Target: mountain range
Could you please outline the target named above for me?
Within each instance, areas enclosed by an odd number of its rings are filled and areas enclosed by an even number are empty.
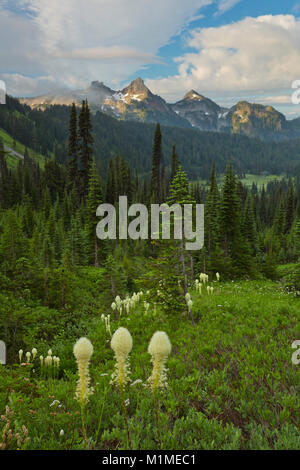
[[[67,91],[54,95],[45,95],[32,98],[20,98],[21,103],[29,105],[33,109],[46,109],[52,105],[71,105],[74,101],[78,106],[85,99],[87,99],[93,112],[100,111],[118,119],[151,123],[159,122],[163,125],[186,128],[193,128],[204,131],[214,131],[241,134],[266,140],[280,140],[300,137],[300,118],[288,121],[284,115],[271,106],[267,106],[241,101],[231,108],[220,107],[217,103],[193,90],[189,91],[181,100],[173,104],[168,103],[161,97],[152,93],[141,78],[137,78],[122,90],[113,90],[100,81],[93,81],[87,89],[83,90]]]

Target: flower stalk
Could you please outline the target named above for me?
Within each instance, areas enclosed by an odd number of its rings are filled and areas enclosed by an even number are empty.
[[[126,328],[120,327],[115,332],[111,340],[111,346],[115,354],[116,364],[116,370],[112,375],[112,379],[111,383],[117,385],[119,389],[124,420],[125,425],[127,433],[127,439],[129,448],[132,450],[132,445],[131,441],[126,409],[124,393],[124,389],[126,385],[130,380],[129,376],[130,374],[129,361],[128,356],[131,351],[132,347],[132,338],[130,332]]]
[[[79,379],[78,378],[75,397],[80,404],[83,435],[86,446],[88,448],[87,434],[86,436],[85,413],[85,406],[89,400],[88,396],[94,392],[90,387],[90,383],[89,366],[90,359],[93,353],[93,347],[90,341],[86,338],[80,338],[74,346],[73,351],[75,357],[77,362]]]
[[[159,421],[159,410],[158,389],[167,387],[167,381],[165,363],[167,358],[171,351],[171,344],[167,334],[161,331],[157,331],[152,337],[148,347],[148,351],[151,356],[151,361],[153,365],[152,375],[148,379],[149,384],[152,391],[155,414],[155,419],[157,431],[159,449],[161,449],[162,445]]]

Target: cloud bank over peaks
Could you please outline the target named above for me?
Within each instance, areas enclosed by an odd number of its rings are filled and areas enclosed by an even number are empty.
[[[191,50],[184,55],[174,59],[178,64],[178,71],[176,75],[154,80],[146,80],[147,85],[155,92],[160,92],[166,99],[175,100],[181,96],[184,90],[194,89],[201,92],[215,92],[219,93],[230,92],[240,93],[242,91],[261,92],[265,90],[268,94],[273,90],[290,89],[293,81],[300,78],[300,19],[292,15],[268,15],[255,18],[248,17],[238,22],[218,27],[205,28],[192,30],[186,45]]]

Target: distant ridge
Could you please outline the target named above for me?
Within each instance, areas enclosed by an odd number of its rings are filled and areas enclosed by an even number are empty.
[[[279,140],[300,137],[300,119],[295,119],[291,121],[287,121],[284,115],[271,106],[265,106],[242,101],[230,108],[223,108],[210,99],[202,95],[193,89],[187,92],[182,99],[173,104],[169,104],[161,97],[152,93],[150,89],[146,86],[142,78],[138,77],[122,90],[113,90],[100,81],[93,81],[88,88],[81,90],[67,91],[56,94],[45,95],[32,98],[23,98],[19,100],[34,109],[45,109],[52,105],[70,105],[74,102],[79,106],[84,99],[88,100],[93,112],[101,111],[118,119],[151,123],[159,122],[164,125],[187,128],[194,128],[199,130],[236,133],[267,140]]]

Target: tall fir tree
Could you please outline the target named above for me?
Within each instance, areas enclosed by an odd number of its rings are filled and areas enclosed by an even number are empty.
[[[176,150],[176,146],[174,143],[172,147],[171,162],[171,170],[170,177],[170,181],[171,183],[177,171],[179,163],[179,159]]]
[[[162,193],[161,188],[161,173],[162,151],[162,138],[160,124],[158,123],[156,127],[154,138],[152,160],[151,186],[151,198],[153,203],[161,203],[161,197]]]
[[[83,100],[81,110],[79,116],[79,138],[80,136],[79,146],[80,160],[81,164],[82,184],[81,193],[82,197],[86,197],[88,192],[88,187],[90,171],[92,165],[93,157],[93,146],[92,125],[89,106],[87,100]]]
[[[96,212],[97,208],[102,202],[102,189],[100,180],[98,172],[95,161],[93,160],[89,175],[89,183],[87,201],[87,229],[88,237],[90,245],[90,256],[92,264],[96,267],[100,266],[99,265],[99,256],[98,252],[100,244],[100,241],[97,237],[96,232],[96,228],[98,221],[96,216]]]
[[[284,232],[287,233],[291,230],[293,224],[294,218],[295,199],[294,194],[294,189],[293,184],[294,183],[290,182],[286,198],[286,208],[285,223]]]
[[[226,169],[225,180],[222,193],[222,197],[220,202],[219,221],[219,230],[221,246],[224,250],[225,256],[229,256],[231,253],[233,242],[239,231],[240,227],[240,201],[237,194],[237,179],[233,169],[231,160],[228,164]]]
[[[209,256],[216,247],[218,238],[218,220],[219,198],[219,194],[216,175],[215,166],[215,162],[213,162],[210,178],[210,187],[205,206],[205,237],[206,241],[205,245]]]
[[[77,117],[76,106],[73,102],[70,115],[69,128],[68,151],[69,158],[68,167],[68,174],[69,186],[73,186],[77,182],[78,172],[78,155],[79,149],[78,140]]]

